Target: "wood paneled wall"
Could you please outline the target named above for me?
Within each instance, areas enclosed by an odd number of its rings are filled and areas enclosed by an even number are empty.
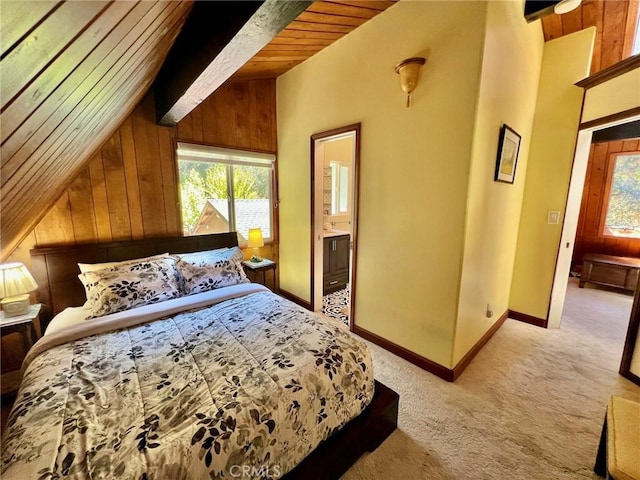
[[[640,257],[640,239],[605,237],[600,234],[600,223],[603,212],[609,168],[612,155],[616,153],[636,151],[640,149],[640,140],[634,140],[616,141],[592,144],[587,169],[573,257],[573,265],[581,265],[583,255],[589,253],[596,253],[620,256]]]
[[[80,173],[9,259],[30,264],[29,249],[39,246],[138,239],[181,234],[175,153],[176,139],[227,147],[256,150],[275,153],[277,148],[275,79],[231,83],[224,85],[175,127],[156,126],[152,97],[147,95]],[[10,336],[2,341],[2,372],[18,368],[22,359],[21,344]],[[267,245],[262,252],[265,257],[278,260],[277,245]]]

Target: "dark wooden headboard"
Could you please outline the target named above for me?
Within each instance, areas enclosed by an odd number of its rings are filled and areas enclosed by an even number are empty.
[[[84,288],[78,277],[80,272],[77,263],[97,263],[127,260],[165,253],[187,253],[212,249],[237,246],[238,238],[235,232],[187,237],[171,237],[115,242],[42,247],[30,250],[31,262],[31,271],[38,285],[37,296],[43,307],[41,314],[43,329],[54,315],[71,306],[82,306],[86,300]]]

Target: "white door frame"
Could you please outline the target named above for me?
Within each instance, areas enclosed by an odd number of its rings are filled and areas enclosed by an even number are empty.
[[[554,278],[552,286],[548,317],[548,328],[560,328],[561,321],[568,283],[567,281],[570,271],[583,191],[593,132],[599,130],[622,124],[628,123],[640,119],[640,114],[604,124],[579,130],[577,140],[568,195],[564,215],[563,227],[557,257]]]

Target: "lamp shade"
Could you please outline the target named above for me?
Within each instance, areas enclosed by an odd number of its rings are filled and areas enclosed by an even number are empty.
[[[248,248],[258,248],[264,246],[264,242],[261,230],[260,228],[250,228],[248,236]]]
[[[37,289],[37,285],[34,279],[26,267],[21,262],[14,262],[0,265],[0,298],[9,297],[29,293],[34,291]]]

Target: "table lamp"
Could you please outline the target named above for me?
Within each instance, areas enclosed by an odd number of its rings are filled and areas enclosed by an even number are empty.
[[[260,228],[250,228],[249,231],[248,243],[248,247],[254,248],[253,255],[250,260],[250,261],[254,263],[260,263],[263,259],[259,255],[259,248],[264,246],[264,242]]]
[[[2,298],[0,304],[4,312],[5,317],[10,317],[27,314],[30,308],[30,298],[29,293],[37,290],[37,285],[33,277],[23,263],[17,262],[13,262],[0,265],[0,298]]]

